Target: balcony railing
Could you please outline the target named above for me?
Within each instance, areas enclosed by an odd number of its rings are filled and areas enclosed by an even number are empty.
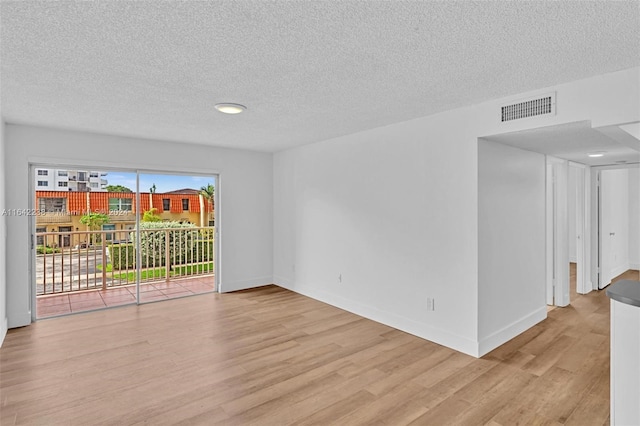
[[[67,223],[71,222],[71,215],[67,212],[44,212],[36,215],[36,224],[50,224]]]
[[[191,227],[189,228],[169,228],[147,229],[138,231],[122,230],[36,233],[36,294],[40,295],[99,289],[135,284],[139,277],[141,282],[164,281],[168,282],[172,279],[197,275],[212,275],[214,271],[214,227]],[[137,248],[138,244],[137,239],[141,240],[139,254]]]
[[[128,213],[124,211],[117,211],[116,214],[111,214],[110,217],[110,221],[113,222],[117,223],[124,222],[135,222],[136,220],[136,214],[132,212],[133,213]]]

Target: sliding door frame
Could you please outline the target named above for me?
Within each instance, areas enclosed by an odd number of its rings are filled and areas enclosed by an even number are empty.
[[[220,256],[220,238],[219,225],[220,221],[219,200],[220,174],[211,172],[181,171],[174,170],[170,171],[165,170],[149,169],[136,169],[136,205],[140,205],[139,179],[141,174],[154,174],[190,176],[212,177],[215,179],[213,204],[214,208],[214,218],[215,224],[214,229],[214,292],[220,292],[220,277],[221,273]],[[141,262],[140,237],[138,238],[136,247],[137,257],[136,261],[139,266]],[[139,287],[141,279],[141,272],[138,268],[137,273],[137,299],[139,305]],[[138,231],[141,218],[140,212],[136,210],[136,228]],[[146,304],[151,302],[142,302]]]
[[[222,268],[221,259],[221,228],[222,224],[220,203],[221,173],[216,170],[208,170],[196,169],[186,170],[179,168],[165,167],[161,168],[136,165],[125,166],[93,161],[77,161],[60,158],[29,157],[28,161],[27,176],[29,194],[28,199],[28,210],[34,212],[38,208],[35,204],[35,168],[62,169],[79,169],[106,170],[116,172],[136,173],[136,206],[140,206],[139,174],[160,174],[211,177],[215,177],[214,206],[215,229],[214,238],[214,292],[220,292]],[[36,264],[35,247],[36,219],[35,215],[29,215],[27,231],[29,258],[29,293],[31,321],[35,323],[37,314],[36,309]],[[140,271],[137,267],[136,288],[136,299],[135,304],[140,305],[140,282],[141,276]],[[141,217],[140,211],[136,208],[136,231],[138,231]],[[136,255],[140,256],[139,246]],[[141,265],[139,257],[136,264]],[[136,244],[140,244],[139,237]]]

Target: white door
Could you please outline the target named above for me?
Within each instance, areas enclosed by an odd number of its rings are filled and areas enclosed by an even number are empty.
[[[612,279],[624,272],[628,269],[628,225],[629,221],[628,212],[628,172],[625,168],[617,170],[600,170],[599,211],[599,235],[600,245],[599,249],[600,269],[599,289],[604,288],[611,283]]]
[[[613,277],[613,260],[616,256],[613,252],[613,238],[616,236],[612,226],[613,199],[611,191],[606,189],[609,183],[608,177],[605,173],[601,172],[600,199],[600,279],[599,288],[602,289],[608,285]]]

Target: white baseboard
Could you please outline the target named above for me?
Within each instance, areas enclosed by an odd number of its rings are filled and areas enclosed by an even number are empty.
[[[220,292],[224,293],[252,288],[265,286],[273,283],[273,276],[265,276],[247,280],[237,281],[233,281],[229,282],[225,281],[220,283]]]
[[[586,282],[583,291],[577,291],[578,294],[587,294],[594,290],[594,288],[593,284],[590,280]]]
[[[300,285],[284,277],[274,276],[274,284],[311,298],[339,308],[363,317],[450,348],[474,357],[479,357],[477,342],[431,325],[423,323],[392,313],[320,290],[316,287]]]
[[[632,269],[631,265],[628,263],[623,265],[622,265],[613,270],[611,277],[611,279],[615,278],[624,273],[630,269]]]
[[[517,336],[543,320],[547,317],[547,306],[542,306],[542,307],[503,328],[480,340],[479,345],[479,356],[482,356]]]
[[[31,319],[31,313],[29,310],[28,312],[19,314],[18,315],[14,315],[9,319],[7,321],[7,327],[8,329],[26,326],[31,324],[32,320]]]
[[[2,321],[1,325],[0,323],[0,346],[1,348],[4,341],[4,339],[8,330],[8,322],[7,318],[5,318]]]
[[[611,284],[612,280],[630,269],[636,269],[633,264],[628,263],[613,270],[613,271],[609,280],[601,287],[598,288],[602,290]]]
[[[640,263],[630,263],[630,268],[628,269],[639,270],[640,270]]]
[[[294,286],[295,287],[294,281],[288,278],[282,276],[276,275],[274,275],[273,280],[274,284],[275,284],[279,286],[290,290],[295,292]]]

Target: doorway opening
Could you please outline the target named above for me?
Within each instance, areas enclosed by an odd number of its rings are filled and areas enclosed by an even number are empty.
[[[599,171],[624,168],[637,172],[640,161],[639,143],[640,136],[622,130],[622,125],[611,125],[594,129],[590,121],[575,122],[490,136],[484,139],[544,155],[547,160],[546,178],[547,186],[546,214],[547,218],[547,259],[546,302],[552,306],[568,306],[572,297],[588,293],[593,290],[604,288],[598,268],[602,269],[602,254],[608,250],[599,243],[604,241],[599,236],[598,210],[600,193],[596,181]],[[631,272],[640,264],[637,254],[632,256],[634,243],[640,240],[638,220],[628,226],[637,230],[632,232],[628,236]],[[637,174],[629,180],[629,217],[640,218],[640,212],[637,207],[632,212],[632,199],[639,199],[638,182],[640,178]],[[573,203],[574,211],[570,213],[569,201]],[[618,233],[611,229],[604,237],[609,238],[608,233]]]
[[[216,175],[173,174],[127,170],[116,170],[46,165],[31,165],[33,180],[32,260],[33,320],[130,304],[145,303],[217,291],[216,257],[218,241],[215,220]]]

